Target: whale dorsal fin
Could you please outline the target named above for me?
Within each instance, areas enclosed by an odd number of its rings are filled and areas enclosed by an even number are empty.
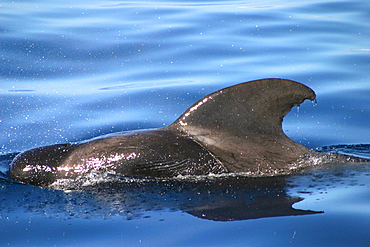
[[[315,94],[313,90],[302,84],[294,81],[282,79],[263,79],[243,83],[222,89],[207,96],[197,102],[181,115],[169,128],[175,128],[205,146],[217,157],[225,163],[230,163],[228,168],[232,171],[244,171],[246,166],[266,166],[276,168],[287,166],[287,163],[292,162],[309,150],[294,142],[285,135],[282,129],[282,122],[283,118],[293,106],[298,106],[306,99],[315,100]]]

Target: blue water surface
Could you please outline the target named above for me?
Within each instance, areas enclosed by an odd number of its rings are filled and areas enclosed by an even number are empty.
[[[283,129],[288,136],[307,147],[328,149],[370,158],[370,126],[370,6],[367,0],[234,1],[69,1],[12,1],[4,0],[0,5],[0,172],[5,173],[14,154],[35,147],[51,144],[78,141],[113,132],[160,127],[170,124],[195,102],[209,93],[234,84],[251,80],[272,77],[292,79],[305,84],[314,89],[317,95],[317,103],[306,102],[285,117]],[[370,240],[370,173],[368,164],[319,170],[266,184],[259,182],[249,186],[247,181],[233,181],[229,184],[221,179],[189,183],[179,181],[171,183],[145,181],[139,184],[126,184],[108,191],[104,188],[83,192],[50,190],[9,182],[4,176],[0,177],[0,245],[6,246],[273,246],[369,246]],[[258,210],[269,204],[275,208],[250,216],[252,202],[260,202]],[[276,211],[277,205],[290,213],[272,217],[268,212]],[[292,216],[290,204],[298,211],[303,214]]]

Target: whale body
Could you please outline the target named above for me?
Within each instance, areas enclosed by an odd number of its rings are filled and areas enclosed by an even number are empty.
[[[314,100],[316,96],[313,90],[302,84],[294,81],[283,79],[263,79],[243,83],[222,89],[206,96],[187,109],[175,122],[168,126],[154,130],[136,131],[128,133],[120,133],[77,143],[59,144],[35,148],[19,154],[11,163],[8,176],[28,184],[46,187],[61,179],[73,180],[99,172],[137,177],[154,177],[165,178],[183,175],[200,175],[242,172],[254,175],[270,176],[289,173],[306,157],[312,155],[313,151],[289,139],[282,130],[283,117],[290,111],[293,106],[299,106],[305,99]]]

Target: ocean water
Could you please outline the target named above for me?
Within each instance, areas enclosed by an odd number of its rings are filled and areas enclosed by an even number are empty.
[[[196,101],[213,91],[245,81],[274,77],[296,80],[312,88],[317,93],[317,103],[306,102],[286,116],[283,127],[286,134],[294,140],[310,148],[337,151],[370,158],[370,5],[366,0],[344,1],[148,1],[143,2],[99,1],[4,1],[0,4],[0,171],[5,174],[15,153],[39,146],[84,140],[101,135],[121,131],[162,127],[171,123]],[[3,174],[0,178],[0,245],[5,246],[286,246],[370,246],[370,169],[368,164],[328,167],[285,178],[263,179],[227,178],[212,178],[194,181],[128,181],[119,185],[105,185],[85,191],[57,191],[9,182]]]

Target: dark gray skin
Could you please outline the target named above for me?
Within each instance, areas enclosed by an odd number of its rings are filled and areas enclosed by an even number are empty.
[[[200,175],[241,172],[248,172],[255,175],[273,175],[289,173],[292,166],[305,156],[312,154],[311,150],[289,139],[282,130],[282,124],[283,118],[293,106],[299,106],[305,99],[314,100],[316,95],[311,89],[302,84],[290,80],[278,79],[264,79],[239,84],[215,92],[205,97],[193,105],[172,124],[166,127],[154,130],[138,131],[125,134],[119,134],[74,144],[60,144],[36,148],[22,153],[13,160],[8,176],[26,183],[41,186],[48,186],[59,179],[75,179],[96,172],[104,172],[129,176],[142,177],[172,177],[180,175]]]

